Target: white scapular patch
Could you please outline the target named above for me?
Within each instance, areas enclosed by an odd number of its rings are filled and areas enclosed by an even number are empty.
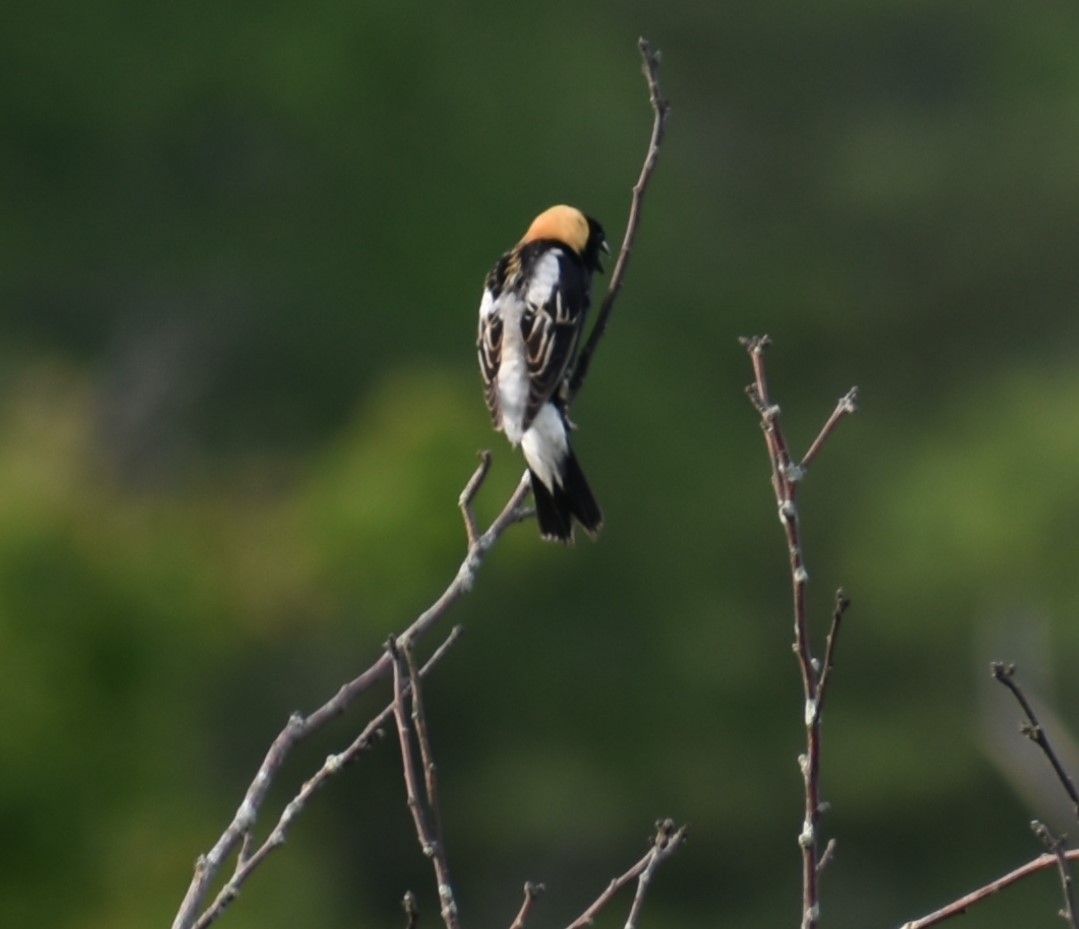
[[[552,403],[545,403],[520,441],[527,464],[545,486],[552,490],[557,486],[562,487],[562,469],[569,450],[566,426],[560,413]]]
[[[525,297],[529,304],[540,307],[544,306],[552,299],[552,294],[559,282],[561,271],[561,265],[559,259],[562,250],[555,247],[541,256],[533,266],[528,288]]]

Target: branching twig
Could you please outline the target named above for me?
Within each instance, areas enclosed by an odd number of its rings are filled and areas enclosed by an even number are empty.
[[[420,749],[420,758],[423,769],[426,797],[431,819],[433,838],[438,848],[443,848],[444,840],[436,765],[433,758],[427,726],[420,678],[415,662],[412,647],[403,650],[408,672],[408,678],[411,688],[412,718],[417,741]]]
[[[417,837],[424,855],[431,859],[435,874],[442,918],[447,929],[459,929],[458,913],[444,845],[437,824],[441,819],[437,804],[437,782],[434,776],[434,767],[427,735],[418,680],[409,676],[414,667],[406,647],[401,646],[391,637],[386,645],[394,664],[394,713],[399,739],[408,806],[412,815]],[[425,796],[421,798],[417,784],[406,700],[406,681],[411,681],[412,718],[416,727],[416,739],[420,747],[421,758],[425,771]]]
[[[271,851],[284,842],[284,830],[299,809],[307,795],[303,790],[286,810],[270,838],[255,852],[238,864],[236,872],[209,908],[199,916],[203,901],[227,860],[251,832],[271,784],[293,747],[332,719],[344,713],[359,695],[386,676],[393,663],[385,651],[368,669],[340,688],[334,696],[307,717],[295,712],[273,742],[232,821],[208,853],[198,858],[192,880],[174,920],[172,929],[206,929],[235,897],[240,885]],[[397,639],[400,644],[412,644],[445,615],[457,600],[471,589],[488,552],[510,525],[522,519],[521,505],[531,487],[525,475],[501,511],[485,532],[476,536],[470,508],[472,499],[483,482],[488,466],[483,459],[462,494],[461,505],[467,534],[474,536],[453,580],[431,606],[417,617]],[[340,768],[330,766],[307,783],[319,786],[325,778]],[[362,742],[362,735],[352,746]]]
[[[650,104],[653,111],[653,125],[650,141],[641,171],[633,190],[628,220],[621,247],[612,273],[607,291],[601,303],[589,337],[580,352],[568,383],[567,407],[576,396],[584,382],[597,347],[604,334],[610,316],[624,280],[625,273],[640,220],[642,202],[650,180],[656,166],[670,111],[669,103],[662,93],[658,73],[661,57],[659,51],[654,51],[647,39],[639,38],[638,45],[642,59],[643,72],[648,85]]]
[[[842,418],[854,410],[855,388],[842,398],[799,464],[795,464],[780,423],[780,408],[770,398],[763,355],[771,342],[766,335],[740,340],[750,357],[755,380],[747,388],[747,395],[760,416],[772,473],[772,483],[781,523],[784,527],[789,553],[794,619],[794,648],[802,679],[805,704],[806,752],[798,757],[805,788],[805,815],[798,841],[802,851],[803,898],[801,929],[816,929],[819,921],[819,880],[822,869],[835,851],[831,842],[822,855],[820,850],[819,823],[823,809],[819,784],[820,750],[820,728],[823,702],[830,677],[840,622],[849,602],[841,590],[837,593],[836,606],[827,640],[823,668],[814,657],[810,643],[806,602],[807,571],[802,548],[800,525],[796,503],[798,489],[808,467]]]
[[[653,845],[641,859],[622,875],[612,880],[608,886],[580,916],[568,925],[565,929],[581,929],[592,924],[597,914],[607,906],[620,889],[637,878],[638,884],[625,929],[633,929],[650,880],[656,868],[676,851],[686,837],[686,826],[676,828],[672,819],[657,821]]]
[[[286,806],[273,830],[255,852],[240,854],[234,874],[195,924],[195,929],[206,929],[237,896],[242,885],[253,871],[274,850],[284,844],[289,827],[302,810],[310,796],[323,786],[327,780],[381,740],[384,726],[393,715],[392,702],[369,722],[358,736],[344,751],[328,757],[319,771],[303,784],[300,791]],[[462,633],[462,628],[457,625],[431,656],[420,671],[420,676],[426,676],[438,663]],[[244,841],[245,850],[250,843],[250,831]]]
[[[1079,850],[1067,851],[1063,839],[1056,839],[1042,823],[1035,821],[1030,824],[1038,836],[1052,852],[1035,859],[994,881],[919,919],[905,923],[900,929],[927,929],[959,914],[1002,889],[1036,872],[1055,865],[1060,873],[1066,908],[1060,913],[1074,929],[1078,929],[1079,910],[1076,906],[1073,883],[1068,865],[1069,861],[1079,860]],[[1027,719],[1021,731],[1039,745],[1051,764],[1065,790],[1079,811],[1079,801],[1074,784],[1052,747],[1029,701],[1015,678],[1015,665],[995,661],[991,663],[991,672],[994,678],[1008,688],[1022,709]]]
[[[994,678],[1008,688],[1019,704],[1027,718],[1027,723],[1023,725],[1021,731],[1039,746],[1049,761],[1062,785],[1072,802],[1074,811],[1079,817],[1079,794],[1073,781],[1050,743],[1043,727],[1039,721],[1031,704],[1015,679],[1016,665],[995,661],[991,663],[991,672]]]
[[[1059,859],[1053,854],[1044,854],[982,887],[923,917],[903,924],[899,929],[929,929],[955,916],[965,913],[970,907],[991,896],[1010,885],[1039,871],[1057,865]],[[1071,850],[1063,856],[1070,861],[1079,860],[1079,850]]]

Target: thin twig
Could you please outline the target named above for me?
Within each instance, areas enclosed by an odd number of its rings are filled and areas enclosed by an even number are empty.
[[[1058,864],[1057,856],[1052,854],[1044,854],[978,889],[921,918],[904,923],[899,929],[928,929],[958,915],[965,913],[969,908],[1014,883],[1032,874]],[[1079,860],[1079,850],[1067,851],[1064,857],[1070,861]]]
[[[824,658],[816,688],[816,706],[818,714],[822,714],[827,687],[834,665],[835,650],[842,619],[850,605],[850,600],[842,588],[836,590],[835,607],[833,611],[831,626],[827,635]]]
[[[523,929],[526,920],[533,906],[535,901],[546,889],[544,884],[529,881],[524,884],[524,898],[521,906],[514,920],[508,929]]]
[[[480,463],[460,495],[458,503],[465,525],[467,541],[470,549],[476,542],[478,534],[475,516],[472,509],[472,503],[491,466],[492,456],[490,450],[484,449],[478,453]]]
[[[1055,837],[1046,825],[1035,819],[1030,825],[1035,834],[1046,846],[1056,859],[1062,887],[1065,907],[1060,913],[1061,917],[1074,929],[1079,929],[1077,922],[1075,897],[1073,883],[1066,855],[1067,849],[1065,837]]]
[[[823,872],[833,859],[835,855],[836,841],[834,838],[830,838],[827,843],[823,852],[817,864],[817,869],[818,875]]]
[[[654,841],[653,855],[637,879],[637,888],[624,929],[636,929],[637,923],[648,888],[658,866],[672,854],[684,836],[685,827],[676,830],[674,820],[667,819],[656,823],[657,831]]]
[[[445,883],[449,885],[448,868],[445,863],[445,852],[436,764],[433,758],[427,726],[420,677],[416,667],[412,647],[402,649],[406,661],[411,688],[412,718],[417,741],[420,749],[420,758],[423,771],[427,806],[431,820],[430,824],[437,854],[442,856],[443,869],[446,875]]]
[[[673,821],[668,819],[657,822],[652,846],[644,856],[622,875],[612,880],[608,886],[579,917],[569,924],[565,929],[581,929],[592,924],[597,914],[607,906],[619,890],[637,878],[638,886],[628,919],[635,921],[652,875],[656,867],[673,854],[685,839],[686,826],[675,828]],[[634,923],[627,921],[627,929],[633,929]],[[639,880],[647,874],[644,881]]]
[[[800,465],[803,470],[807,469],[820,451],[828,438],[844,416],[857,412],[857,405],[858,387],[852,387],[839,401],[820,432],[803,457]]]
[[[408,711],[405,704],[408,669],[403,648],[391,637],[386,643],[393,662],[394,702],[394,715],[397,727],[408,806],[412,817],[417,837],[423,854],[431,859],[435,873],[441,912],[446,929],[458,929],[459,925],[457,908],[444,849],[431,825],[434,814],[429,801],[425,804],[421,797],[416,776]],[[410,693],[414,707],[418,697],[414,684]]]
[[[592,359],[605,331],[616,300],[622,287],[626,270],[639,224],[643,199],[656,165],[666,129],[670,106],[661,89],[658,74],[661,56],[645,38],[639,38],[638,46],[642,59],[642,70],[648,86],[650,103],[653,113],[653,124],[650,141],[638,180],[633,188],[628,220],[621,247],[612,273],[607,291],[600,306],[590,334],[579,354],[568,384],[567,407],[578,394],[587,376]]]
[[[419,912],[417,902],[414,894],[410,891],[406,891],[402,900],[402,907],[406,914],[406,929],[416,929],[419,918]]]
[[[813,655],[810,641],[806,601],[806,588],[809,577],[804,558],[797,504],[797,494],[807,466],[816,456],[843,416],[854,411],[854,389],[841,399],[800,464],[795,464],[780,422],[780,408],[770,397],[764,357],[771,340],[766,335],[740,339],[750,358],[754,380],[745,390],[759,416],[772,472],[772,485],[788,547],[792,592],[794,627],[794,649],[802,680],[805,705],[806,752],[798,757],[805,790],[804,821],[798,840],[802,853],[803,900],[801,929],[816,929],[819,922],[819,880],[821,871],[834,852],[834,845],[830,841],[822,854],[820,850],[819,825],[824,806],[821,801],[819,784],[822,706],[832,670],[840,623],[849,602],[841,590],[837,593],[836,606],[826,644],[824,665],[820,666]]]
[[[1072,802],[1074,811],[1079,817],[1079,795],[1074,782],[1053,748],[1043,727],[1039,721],[1032,706],[1015,678],[1016,665],[995,661],[991,665],[991,672],[994,678],[1008,688],[1017,701],[1027,717],[1027,723],[1022,726],[1022,732],[1039,746],[1049,761],[1062,785]]]
[[[195,929],[206,929],[237,896],[242,885],[268,855],[284,844],[289,827],[303,809],[308,799],[332,777],[381,740],[384,726],[394,714],[392,702],[370,721],[348,747],[340,753],[328,756],[322,767],[302,785],[301,790],[285,807],[272,831],[258,849],[239,858],[233,875],[195,924]],[[439,662],[464,631],[457,625],[433,653],[420,671],[420,677],[426,676]]]

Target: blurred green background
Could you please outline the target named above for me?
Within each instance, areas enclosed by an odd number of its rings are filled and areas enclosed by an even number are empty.
[[[225,827],[271,740],[294,709],[313,710],[452,579],[464,547],[456,499],[483,445],[495,449],[495,468],[477,507],[489,519],[515,482],[522,463],[489,428],[474,358],[475,314],[484,273],[541,208],[560,200],[584,207],[619,241],[651,122],[635,42],[643,33],[661,50],[672,118],[620,304],[577,407],[577,449],[608,518],[600,542],[562,551],[522,525],[507,534],[450,620],[468,631],[427,688],[452,863],[465,926],[509,925],[526,878],[548,884],[533,924],[564,925],[641,852],[657,815],[691,823],[691,843],[662,870],[645,909],[645,925],[797,926],[803,699],[792,654],[786,558],[738,335],[770,332],[772,385],[794,445],[804,449],[841,393],[859,384],[862,411],[836,433],[801,493],[813,617],[822,639],[836,585],[853,597],[825,722],[826,832],[840,843],[822,888],[826,927],[896,927],[1039,853],[1026,822],[1034,815],[1075,830],[987,663],[1010,658],[1053,717],[1062,747],[1079,718],[1076,541],[1079,381],[1079,7],[1070,3],[862,2],[439,4],[85,4],[56,0],[6,11],[0,54],[0,924],[107,929],[169,925],[196,858]],[[430,927],[438,922],[432,876],[410,829],[395,749],[387,743],[320,793],[220,926],[403,926],[398,900],[411,887]],[[1048,872],[982,906],[966,921],[980,927],[1057,926],[1058,879]],[[384,689],[290,758],[260,824],[268,829],[283,801],[387,699]],[[599,924],[622,925],[628,898]]]

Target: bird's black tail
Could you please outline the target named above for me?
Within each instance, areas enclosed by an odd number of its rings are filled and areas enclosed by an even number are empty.
[[[554,488],[547,488],[534,471],[530,471],[533,494],[540,531],[543,538],[568,544],[573,542],[573,517],[594,539],[602,526],[602,513],[572,450],[570,450],[562,466],[561,487],[556,482]]]

